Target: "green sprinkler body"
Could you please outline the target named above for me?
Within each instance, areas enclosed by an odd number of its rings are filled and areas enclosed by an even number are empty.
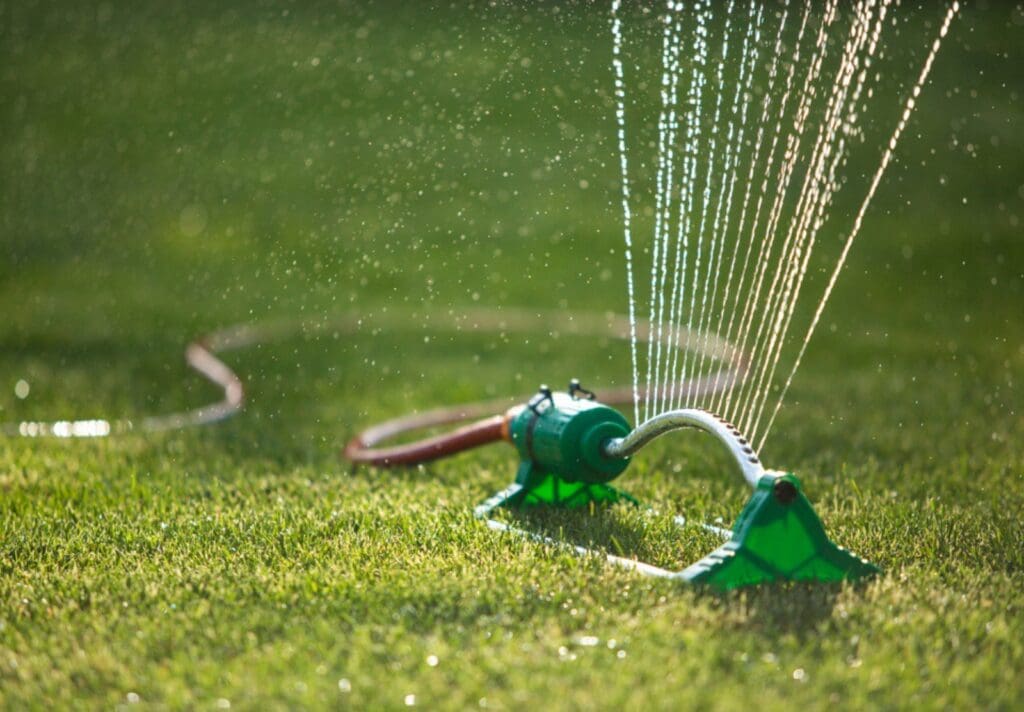
[[[555,393],[545,386],[524,406],[508,411],[506,435],[522,457],[515,483],[478,506],[475,514],[495,529],[519,533],[535,539],[548,540],[490,518],[495,509],[542,506],[568,508],[623,501],[639,505],[633,497],[607,484],[627,469],[630,454],[661,434],[680,427],[698,428],[717,436],[728,448],[754,491],[731,531],[709,526],[704,527],[729,537],[723,545],[685,569],[674,572],[606,553],[608,561],[652,575],[683,580],[724,590],[761,583],[784,581],[841,581],[873,576],[880,569],[831,542],[805,495],[800,481],[792,474],[765,470],[753,450],[735,427],[715,415],[694,408],[657,415],[633,431],[620,411],[599,402],[574,379],[565,393]],[[577,553],[595,553],[576,545]]]
[[[613,438],[623,438],[630,433],[629,423],[620,412],[595,400],[593,395],[573,381],[568,393],[553,393],[545,387],[510,419],[508,430],[510,439],[520,454],[521,462],[515,482],[531,492],[523,504],[546,504],[567,507],[581,506],[593,501],[614,501],[623,495],[605,484],[620,475],[628,466],[630,458],[614,458],[604,455],[603,446]]]

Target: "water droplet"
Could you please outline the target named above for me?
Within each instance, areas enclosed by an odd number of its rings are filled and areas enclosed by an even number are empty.
[[[202,233],[206,226],[207,222],[207,217],[205,209],[200,204],[193,204],[184,208],[181,212],[179,219],[179,224],[181,232],[187,237],[194,237]]]

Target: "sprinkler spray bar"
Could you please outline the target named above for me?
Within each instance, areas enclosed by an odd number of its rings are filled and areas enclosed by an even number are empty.
[[[608,457],[629,457],[658,437],[676,429],[693,428],[702,430],[715,436],[726,445],[748,483],[755,487],[760,479],[766,472],[753,448],[735,426],[716,415],[700,409],[692,408],[669,411],[656,416],[646,421],[631,432],[626,437],[609,440],[604,445],[604,454]]]

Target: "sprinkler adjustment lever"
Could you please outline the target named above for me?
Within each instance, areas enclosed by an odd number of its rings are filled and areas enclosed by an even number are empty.
[[[538,393],[531,398],[527,403],[527,407],[532,411],[538,415],[540,414],[539,408],[544,402],[548,402],[553,406],[553,394],[549,386],[543,384],[538,388]]]
[[[596,394],[592,391],[591,391],[581,386],[579,379],[575,378],[570,380],[567,393],[574,398],[579,398],[580,394],[588,400],[596,400]]]

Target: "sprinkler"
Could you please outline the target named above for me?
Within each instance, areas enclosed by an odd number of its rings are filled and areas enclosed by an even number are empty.
[[[651,441],[672,430],[691,428],[704,431],[723,443],[753,492],[731,530],[704,524],[705,528],[721,534],[727,541],[704,558],[677,572],[605,553],[609,563],[651,575],[727,590],[756,584],[791,581],[835,582],[860,579],[879,573],[879,568],[833,543],[804,494],[801,482],[794,474],[765,469],[755,451],[735,426],[713,414],[693,407],[659,414],[632,430],[622,414],[573,380],[566,392],[555,392],[544,385],[527,403],[446,434],[406,445],[373,450],[379,442],[416,428],[459,421],[469,414],[440,411],[371,428],[350,442],[344,454],[352,461],[387,466],[422,463],[503,438],[513,445],[521,458],[514,483],[477,506],[474,513],[492,529],[514,533],[540,542],[558,545],[565,544],[491,518],[498,508],[520,509],[543,506],[564,509],[619,502],[639,504],[633,496],[608,484],[627,470],[631,457]],[[597,553],[580,546],[571,547],[580,554]]]

